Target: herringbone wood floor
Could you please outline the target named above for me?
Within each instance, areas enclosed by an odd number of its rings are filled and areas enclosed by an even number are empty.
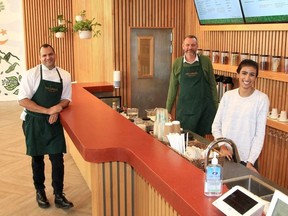
[[[84,216],[91,215],[91,193],[69,153],[65,154],[65,173],[64,190],[66,197],[74,203],[74,208],[67,210],[57,209],[54,204],[54,200],[53,191],[51,185],[51,168],[49,159],[47,157],[45,170],[46,176],[46,193],[52,207],[45,209],[39,208],[35,200],[35,192],[32,180],[30,161],[30,157],[25,154],[25,145],[24,138],[21,127],[21,121],[19,118],[22,109],[16,101],[10,101],[8,102],[0,102],[0,170],[0,216],[59,216],[63,215]]]

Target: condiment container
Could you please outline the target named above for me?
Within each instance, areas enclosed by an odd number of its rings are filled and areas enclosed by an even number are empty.
[[[210,59],[210,50],[204,50],[203,53],[203,55],[209,57]]]
[[[219,63],[219,51],[217,50],[213,51],[212,52],[212,63]]]
[[[203,54],[203,50],[202,49],[198,49],[197,52],[198,55],[202,55]]]
[[[249,58],[248,55],[250,54],[246,53],[241,53],[240,56],[240,61],[241,63],[244,59],[248,59]]]
[[[281,57],[279,56],[272,56],[271,66],[271,70],[275,72],[276,72],[280,71],[280,67]]]
[[[228,51],[223,51],[221,54],[221,63],[224,64],[228,64],[229,62],[229,60]]]
[[[250,59],[258,63],[258,54],[250,54]]]
[[[284,57],[284,72],[287,73],[288,73],[288,57]]]
[[[260,55],[260,70],[268,70],[269,68],[268,55]]]
[[[237,66],[239,62],[239,53],[237,52],[233,52],[231,53],[231,57],[230,64],[233,66]]]

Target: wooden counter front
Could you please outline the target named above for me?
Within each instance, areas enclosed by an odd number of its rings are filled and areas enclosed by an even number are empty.
[[[108,196],[99,195],[94,200],[93,193],[100,193],[98,179],[103,171],[104,178],[102,185],[109,178],[117,174],[105,174],[109,168],[120,167],[124,164],[128,164],[147,184],[152,186],[169,205],[180,215],[222,215],[222,213],[211,204],[216,199],[204,196],[204,173],[179,155],[139,128],[125,118],[86,90],[84,84],[73,84],[73,93],[72,102],[68,108],[61,112],[61,120],[66,131],[83,159],[92,166],[91,184],[98,184],[98,188],[92,191],[92,205],[99,205],[99,198],[106,199],[105,203],[110,202],[113,197],[112,191]],[[137,205],[145,205],[141,203],[141,194],[135,195],[138,189],[136,184],[138,180],[132,183],[131,196],[132,202],[139,199],[139,203],[131,207],[134,211],[143,212],[144,209],[137,210]],[[111,183],[111,187],[115,187],[124,182],[123,177],[119,177]],[[126,209],[122,209],[114,203],[111,210],[120,209],[119,211],[131,211]],[[162,209],[160,214],[156,212],[145,215],[168,215]],[[158,202],[157,200],[152,200],[148,197],[151,206]],[[99,173],[99,167],[103,167],[103,170]],[[125,173],[132,171],[124,169]],[[95,215],[102,215],[98,211]],[[96,206],[95,209],[102,207]],[[102,84],[94,84],[99,86]]]

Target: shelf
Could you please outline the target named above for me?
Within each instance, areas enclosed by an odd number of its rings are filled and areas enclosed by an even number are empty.
[[[276,120],[268,119],[267,118],[267,122],[266,125],[273,128],[286,132],[288,132],[288,123],[280,122]]]
[[[259,70],[258,78],[263,78],[277,81],[288,82],[288,73],[281,72],[265,71]],[[238,73],[235,71],[237,70],[237,66],[233,66],[226,64],[228,65],[218,64],[214,63],[213,66],[214,70],[218,70],[230,72],[234,73]]]

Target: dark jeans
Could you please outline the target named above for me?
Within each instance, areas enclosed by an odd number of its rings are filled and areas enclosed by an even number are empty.
[[[64,169],[64,162],[63,155],[64,154],[61,153],[57,154],[49,154],[49,158],[51,162],[52,168],[52,185],[54,190],[54,194],[62,194],[63,192]],[[40,190],[45,189],[45,183],[44,185],[45,179],[45,174],[44,170],[45,170],[44,156],[42,155],[40,156],[32,156],[32,166],[34,185],[36,190]]]

